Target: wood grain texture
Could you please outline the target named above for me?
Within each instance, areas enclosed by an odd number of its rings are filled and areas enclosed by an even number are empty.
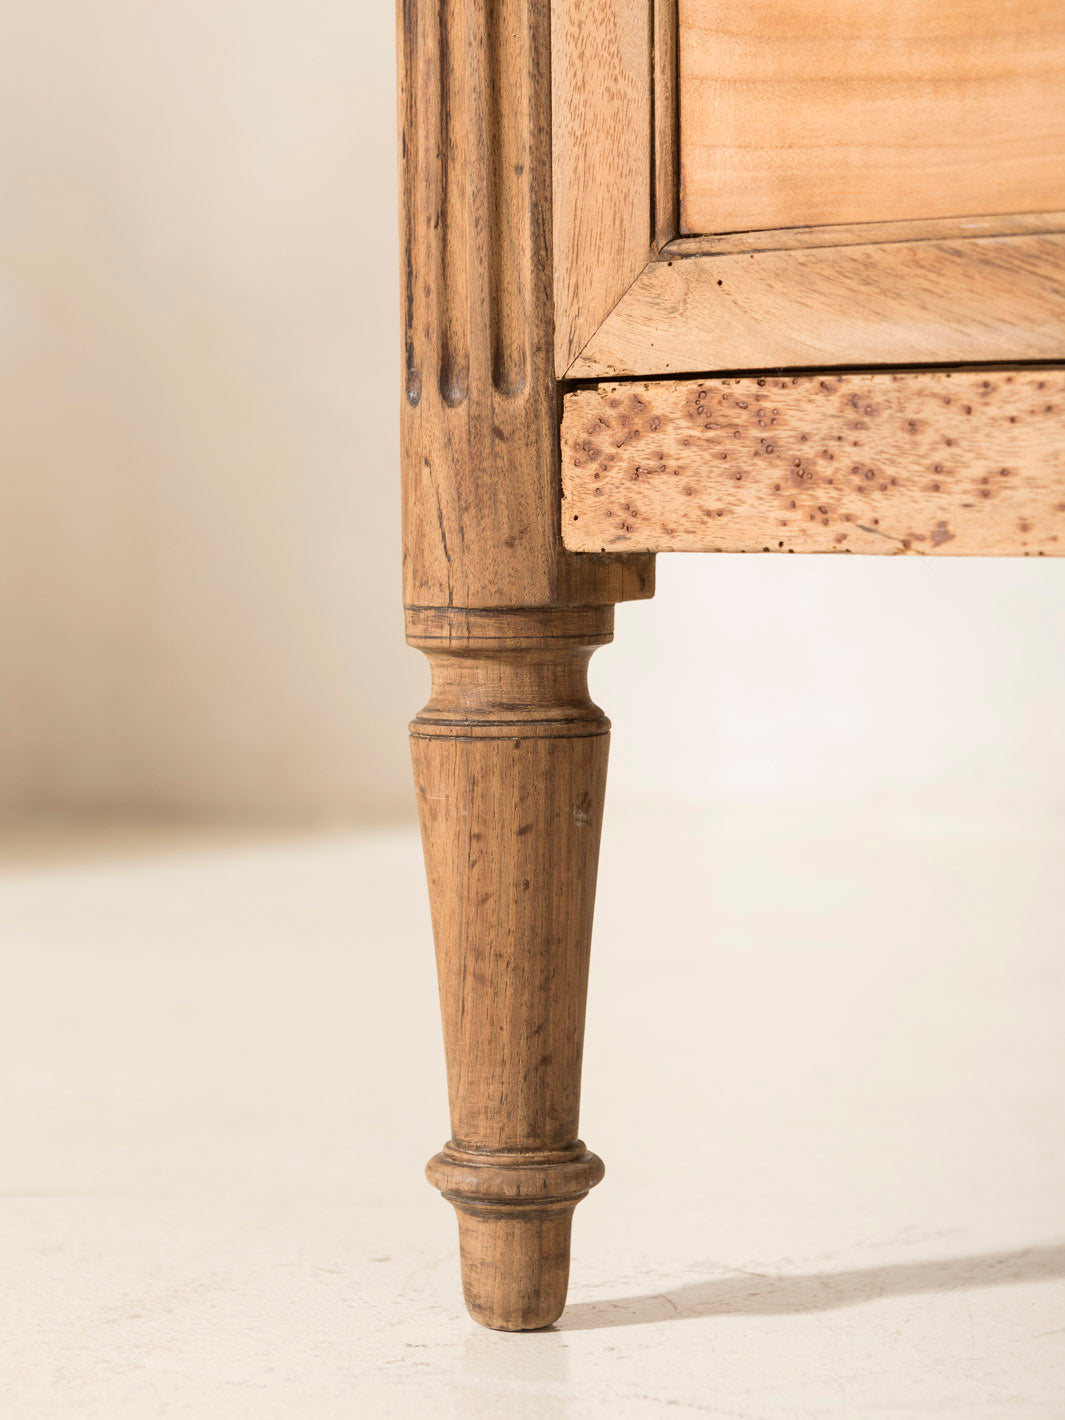
[[[869,245],[732,253],[650,263],[569,369],[569,378],[602,378],[796,366],[937,363],[1065,358],[1065,236],[1059,232],[943,241],[894,241]]]
[[[555,352],[556,370],[562,373],[640,271],[649,254],[651,232],[652,0],[552,0],[552,113],[554,209]]]
[[[452,1140],[428,1165],[429,1178],[458,1210],[465,1299],[472,1316],[489,1326],[509,1330],[536,1328],[554,1322],[566,1302],[572,1209],[602,1176],[602,1164],[577,1138],[581,1064],[591,931],[610,724],[588,696],[587,666],[594,647],[611,640],[613,609],[585,607],[559,612],[482,613],[448,631],[440,612],[408,614],[408,636],[428,654],[434,675],[431,699],[411,727],[413,761],[436,944],[451,1111]]]
[[[678,235],[680,228],[679,192],[680,188],[678,23],[677,0],[654,0],[653,81],[655,244],[660,249]]]
[[[592,648],[610,637],[613,602],[653,592],[653,558],[576,555],[561,545],[552,249],[551,7],[540,0],[399,0],[403,381],[401,430],[407,632],[433,665],[434,695],[412,728],[412,752],[437,948],[454,1139],[430,1165],[430,1176],[459,1210],[464,1293],[476,1319],[503,1330],[542,1326],[555,1319],[565,1301],[571,1211],[603,1169],[575,1138],[587,964],[606,758],[606,720],[587,697],[586,664]],[[625,223],[593,211],[581,259],[599,261],[606,273],[574,272],[563,294],[583,320],[621,272],[614,243]],[[623,157],[603,177],[616,213],[628,211],[630,167]],[[595,195],[579,177],[562,199],[585,212]],[[649,247],[649,178],[641,184],[643,256]],[[619,111],[630,95],[620,80],[606,107]],[[644,163],[650,164],[649,109],[642,124]],[[626,133],[585,134],[624,147]],[[587,151],[573,159],[598,177]],[[598,124],[602,104],[581,119]]]
[[[661,250],[666,259],[695,256],[860,245],[866,246],[898,242],[929,241],[954,242],[972,237],[1059,233],[1065,231],[1065,211],[1038,213],[1011,213],[980,217],[944,218],[775,229],[714,235],[678,236]]]
[[[1065,12],[1059,0],[951,0],[838,0],[823,6],[803,0],[679,0],[682,190],[682,230],[693,233],[1046,209],[1065,206]]]
[[[966,555],[1065,555],[1065,370],[1047,368],[820,375],[608,384],[567,395],[563,427],[564,537],[570,548],[724,552],[840,552]]]
[[[399,42],[404,383],[401,424],[404,531],[404,597],[411,605],[493,607],[610,602],[651,593],[647,561],[572,558],[558,537],[557,406],[554,380],[551,227],[550,13],[541,0],[399,0]]]

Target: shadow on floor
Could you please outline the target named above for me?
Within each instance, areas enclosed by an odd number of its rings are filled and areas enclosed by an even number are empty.
[[[937,1259],[847,1271],[791,1275],[766,1274],[745,1272],[682,1286],[666,1292],[570,1305],[557,1325],[556,1330],[587,1330],[726,1315],[786,1315],[840,1308],[888,1297],[1050,1280],[1065,1277],[1065,1243],[955,1258]]]

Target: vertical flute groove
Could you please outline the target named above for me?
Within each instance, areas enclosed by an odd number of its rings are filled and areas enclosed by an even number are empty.
[[[415,408],[421,400],[422,381],[416,346],[416,291],[415,258],[420,205],[418,179],[421,156],[418,115],[416,106],[417,84],[416,78],[421,60],[421,47],[418,34],[418,0],[400,0],[400,45],[401,53],[400,80],[402,97],[400,202],[403,251],[403,317],[404,393],[409,404]]]
[[[467,202],[467,109],[468,77],[465,23],[465,0],[440,0],[437,12],[439,31],[440,199],[440,230],[441,279],[438,285],[440,357],[440,392],[447,406],[455,407],[466,399],[469,385],[469,328]]]

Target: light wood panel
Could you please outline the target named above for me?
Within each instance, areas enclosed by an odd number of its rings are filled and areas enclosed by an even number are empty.
[[[563,537],[570,549],[729,552],[829,552],[1020,555],[1065,555],[1065,372],[1060,367],[614,383],[567,394],[563,422]]]
[[[551,0],[552,61],[552,144],[556,371],[562,373],[635,278],[647,258],[651,239],[652,171],[651,129],[652,117],[652,0]]]
[[[828,5],[804,0],[679,0],[682,189],[681,230],[694,233],[1045,209],[1065,206],[1065,9],[1060,0],[837,0]]]
[[[899,241],[825,248],[739,252],[650,263],[568,369],[570,378],[608,378],[615,375],[655,375],[792,366],[937,363],[1065,358],[1065,235],[1056,233],[947,241]]]

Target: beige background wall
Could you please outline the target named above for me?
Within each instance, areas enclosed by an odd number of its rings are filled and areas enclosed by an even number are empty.
[[[0,76],[0,807],[10,811],[65,810],[338,816],[409,814],[404,723],[423,698],[425,670],[402,643],[399,605],[392,6],[337,0],[186,0],[181,5],[43,0],[7,10]],[[618,610],[619,642],[596,658],[594,689],[616,723],[612,793],[728,805],[759,798],[915,805],[923,812],[1055,812],[1065,805],[1065,565],[790,559],[661,559],[657,602]]]
[[[327,0],[182,0],[182,4],[44,0],[6,9],[0,124],[0,321],[0,537],[2,748],[0,792],[8,805],[139,806],[230,812],[391,810],[406,800],[404,724],[424,693],[419,657],[403,647],[398,568],[394,124],[391,6]]]

